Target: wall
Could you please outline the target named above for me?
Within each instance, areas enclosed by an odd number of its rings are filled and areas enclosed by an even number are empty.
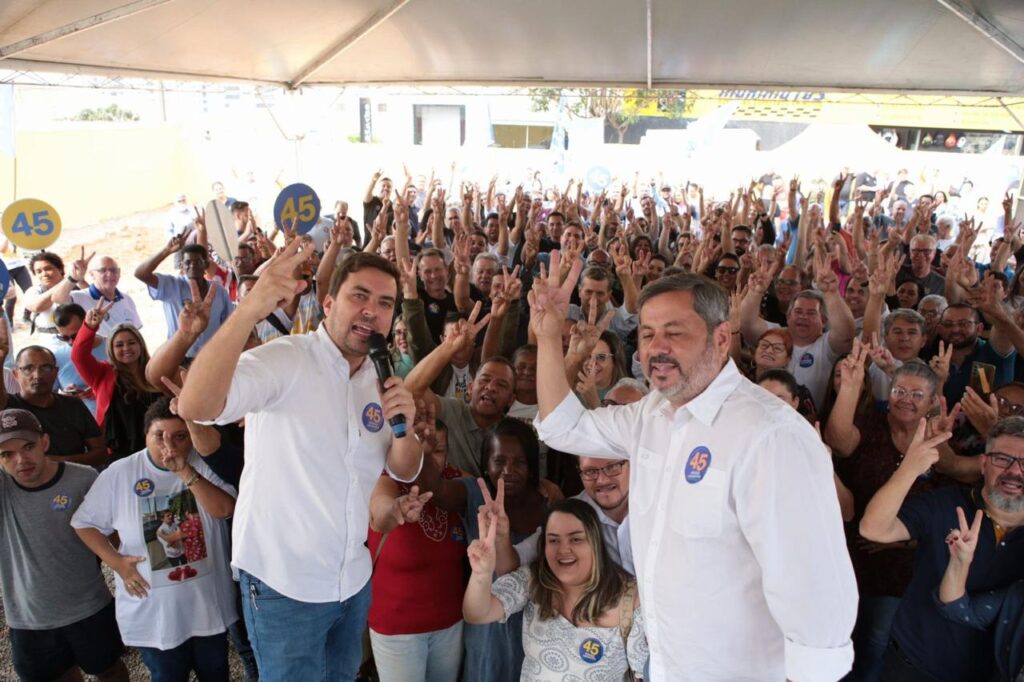
[[[168,126],[125,125],[94,123],[87,126],[75,124],[47,130],[19,131],[16,139],[17,161],[17,197],[14,196],[14,160],[0,153],[0,207],[5,207],[15,199],[30,197],[45,200],[56,208],[66,229],[171,204],[176,193],[186,192],[199,197],[207,194],[192,146],[187,144],[180,129]]]

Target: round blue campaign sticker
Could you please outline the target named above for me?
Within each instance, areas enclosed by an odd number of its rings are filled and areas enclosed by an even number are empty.
[[[372,432],[376,433],[382,428],[384,421],[382,407],[376,403],[369,403],[364,408],[362,415],[362,422],[365,428]]]
[[[588,170],[585,178],[587,189],[594,192],[600,192],[607,188],[611,182],[612,176],[611,172],[606,167],[600,166],[594,166]]]
[[[599,662],[603,658],[604,652],[604,647],[601,641],[595,638],[587,638],[581,644],[579,648],[579,654],[581,658],[585,663],[592,664]]]
[[[147,478],[141,478],[135,482],[134,486],[133,486],[135,494],[140,497],[147,497],[153,494],[155,487],[153,481]]]
[[[461,524],[456,524],[451,527],[451,537],[453,541],[460,543],[465,543],[466,539],[465,532]]]
[[[806,351],[801,357],[799,361],[799,366],[803,368],[807,368],[811,367],[814,363],[815,360],[814,355]]]
[[[698,483],[704,478],[712,460],[712,456],[709,449],[704,446],[699,446],[690,453],[685,467],[684,474],[686,481],[691,484]]]
[[[319,198],[313,189],[307,185],[300,183],[295,183],[284,188],[277,197],[273,211],[274,219],[277,226],[282,229],[291,226],[296,227],[299,234],[305,234],[317,224],[320,217],[321,203]]]
[[[59,493],[53,497],[49,505],[52,511],[64,511],[68,509],[71,501],[69,496]]]

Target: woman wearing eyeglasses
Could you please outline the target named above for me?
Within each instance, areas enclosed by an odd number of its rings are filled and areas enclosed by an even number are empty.
[[[630,671],[641,677],[648,655],[643,619],[634,581],[609,557],[596,512],[582,500],[568,499],[552,505],[543,524],[536,561],[492,582],[496,561],[496,530],[500,522],[487,510],[481,510],[477,518],[481,535],[467,550],[473,572],[463,600],[463,614],[468,623],[506,622],[513,615],[523,612],[522,637],[525,656],[520,680],[557,681],[568,679],[623,680]]]
[[[392,330],[393,341],[391,347],[392,362],[395,374],[403,378],[410,372],[415,364],[411,355],[410,350],[407,327],[402,317],[398,316],[395,320]]]
[[[938,377],[928,365],[919,360],[908,361],[894,371],[888,413],[883,416],[874,411],[859,415],[857,409],[863,384],[868,348],[855,341],[853,350],[840,366],[841,384],[823,436],[832,449],[840,479],[853,493],[855,512],[853,521],[846,526],[848,544],[861,598],[853,639],[855,651],[854,676],[858,679],[877,679],[893,620],[912,573],[913,552],[906,544],[883,545],[867,541],[859,535],[857,528],[868,502],[896,471],[914,437],[921,419],[938,407],[940,413],[929,421],[930,432],[948,431],[959,410],[958,406],[950,414],[940,400]],[[927,491],[951,483],[945,476],[933,471],[915,481],[911,493]],[[936,470],[957,473],[958,458],[946,444],[942,444]]]
[[[791,359],[793,346],[792,337],[786,328],[770,328],[763,333],[755,345],[749,368],[746,374],[749,379],[759,383],[766,372],[773,370],[787,370]],[[797,395],[798,402],[796,409],[813,423],[817,419],[817,415],[811,394],[805,386],[797,384]]]
[[[588,406],[592,408],[599,407],[605,396],[618,380],[628,375],[626,367],[625,351],[621,339],[611,331],[602,332],[589,357],[584,363],[578,375],[575,387],[577,392]]]

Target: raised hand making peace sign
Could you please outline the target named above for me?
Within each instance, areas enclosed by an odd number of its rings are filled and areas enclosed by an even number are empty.
[[[178,316],[178,326],[184,333],[198,337],[205,331],[208,325],[216,291],[215,286],[209,286],[205,297],[200,296],[198,284],[195,280],[189,280],[192,299],[183,303],[183,307]]]
[[[567,319],[571,296],[582,268],[582,263],[578,258],[574,259],[564,282],[559,283],[559,275],[561,264],[560,252],[556,250],[550,254],[550,268],[546,269],[542,262],[540,275],[534,282],[528,297],[531,310],[531,324],[537,337],[553,337],[561,338],[562,322]]]
[[[109,311],[114,305],[113,300],[108,304],[104,305],[105,298],[101,297],[93,308],[87,311],[84,322],[90,329],[97,330],[107,316]],[[196,287],[194,280],[190,280],[191,286]]]
[[[905,468],[918,477],[929,472],[931,468],[939,459],[938,446],[949,439],[953,435],[948,430],[926,438],[927,420],[923,417],[920,422],[910,445],[907,449],[900,465],[901,469]]]

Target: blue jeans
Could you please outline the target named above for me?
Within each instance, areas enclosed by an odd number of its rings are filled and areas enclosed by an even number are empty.
[[[195,670],[200,682],[228,682],[230,678],[229,670],[227,636],[225,632],[217,635],[190,638],[177,647],[167,650],[145,647],[138,647],[140,654],[152,677],[152,682],[188,682],[190,670]]]
[[[370,637],[376,668],[380,682],[450,682],[458,678],[462,655],[463,620],[446,629],[417,634],[399,635],[381,635],[371,628]]]
[[[256,657],[260,678],[264,682],[289,682],[300,679],[304,682],[355,680],[362,658],[362,636],[366,626],[371,597],[370,581],[357,593],[343,602],[309,603],[291,599],[275,591],[257,578],[243,571],[238,571],[243,596],[243,609],[250,642]]]
[[[901,601],[898,597],[881,596],[869,597],[862,596],[859,603],[857,620],[853,635],[855,654],[853,669],[848,679],[860,682],[878,682],[882,668],[882,660],[889,642],[892,624]]]

